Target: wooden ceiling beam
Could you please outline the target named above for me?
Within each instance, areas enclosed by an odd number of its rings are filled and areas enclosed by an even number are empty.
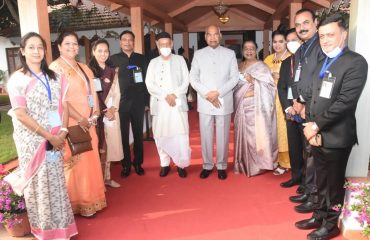
[[[331,3],[329,1],[325,0],[310,0],[310,2],[314,3],[322,7],[326,8],[330,8]]]
[[[273,14],[276,10],[259,1],[255,0],[223,0],[224,5],[245,5],[247,4],[253,6],[270,14]],[[174,10],[169,13],[169,16],[174,17],[194,7],[205,6],[213,6],[217,4],[211,4],[209,0],[193,0],[193,1],[186,4]]]
[[[293,2],[294,4],[294,2],[299,3],[301,3],[305,0],[283,0],[279,5],[279,6],[276,10],[270,17],[266,22],[265,25],[265,29],[273,28],[272,27],[272,21],[274,20],[281,19],[282,17],[283,12],[288,8],[289,8],[289,4]]]
[[[258,24],[262,24],[262,26],[265,22],[255,17],[254,16],[244,12],[238,9],[234,8],[230,9],[230,12],[232,12],[240,16],[241,17],[248,19]]]

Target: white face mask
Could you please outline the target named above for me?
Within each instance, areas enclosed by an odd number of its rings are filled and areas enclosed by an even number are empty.
[[[342,45],[342,41],[344,41],[343,38],[343,33],[341,37],[341,43],[340,41],[339,45],[329,52],[327,52],[322,48],[323,53],[328,57],[330,58],[334,58],[343,50],[339,47]]]
[[[159,50],[162,56],[167,57],[171,54],[171,48],[160,48]]]
[[[295,53],[301,45],[300,42],[296,41],[291,41],[287,43],[287,48],[289,51],[290,52],[293,54],[295,54]]]

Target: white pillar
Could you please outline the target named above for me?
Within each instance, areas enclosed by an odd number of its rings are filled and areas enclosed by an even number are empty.
[[[367,82],[358,103],[356,115],[357,123],[357,130],[359,145],[354,146],[350,156],[346,172],[346,176],[355,177],[366,177],[368,174],[368,169],[370,149],[370,111],[369,107],[370,99],[370,73],[368,70],[368,77]],[[349,39],[349,48],[365,57],[365,58],[370,66],[370,45],[369,47],[370,31],[368,24],[370,21],[370,0],[352,0],[350,10]]]
[[[52,59],[51,54],[52,53],[50,39],[50,30],[47,5],[47,0],[19,0],[18,3],[18,7],[20,22],[21,34],[22,36],[29,32],[34,32],[38,33],[45,39],[47,46],[47,59],[50,64]]]

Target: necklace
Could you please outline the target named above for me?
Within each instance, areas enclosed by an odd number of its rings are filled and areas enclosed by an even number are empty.
[[[276,53],[274,53],[274,57],[272,61],[273,64],[280,64],[283,60],[284,57],[287,52],[287,49],[286,49],[280,58],[281,59],[277,59],[277,57]]]

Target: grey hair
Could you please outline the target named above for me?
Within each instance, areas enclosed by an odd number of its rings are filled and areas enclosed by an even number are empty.
[[[206,27],[205,30],[205,34],[209,33],[208,32],[208,29],[211,27],[216,27],[218,30],[219,35],[222,36],[222,34],[220,29],[221,28],[215,25],[210,25]]]

